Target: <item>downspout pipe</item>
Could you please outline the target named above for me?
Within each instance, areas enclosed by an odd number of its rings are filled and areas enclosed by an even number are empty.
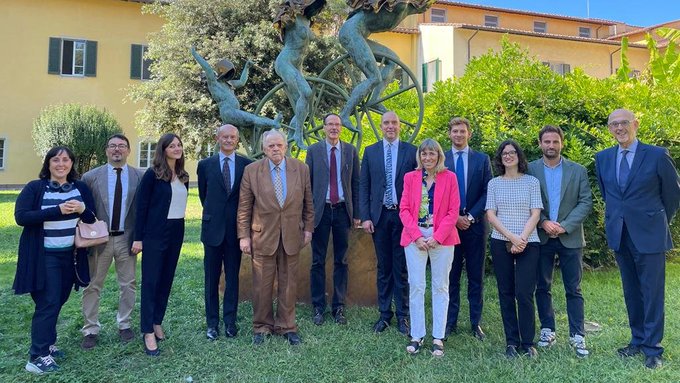
[[[610,53],[610,75],[614,74],[613,65],[613,55],[621,50],[620,46],[618,49]]]
[[[478,28],[468,40],[467,38],[467,63],[469,64],[471,60],[471,40],[478,34],[480,30]]]

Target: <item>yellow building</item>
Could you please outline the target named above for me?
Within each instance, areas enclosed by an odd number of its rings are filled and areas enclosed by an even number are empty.
[[[94,105],[107,110],[113,114],[132,143],[129,164],[145,167],[153,148],[150,143],[157,137],[139,137],[134,124],[134,115],[139,105],[124,101],[129,86],[149,77],[148,64],[142,58],[149,33],[160,30],[163,20],[156,16],[141,13],[142,4],[152,0],[1,0],[0,5],[0,28],[7,54],[0,64],[0,186],[21,185],[37,177],[41,162],[35,153],[31,133],[33,121],[46,106],[72,102]],[[633,43],[643,40],[645,29],[611,21],[570,17],[466,4],[452,1],[437,1],[426,14],[410,16],[393,32],[377,34],[370,37],[392,48],[406,64],[424,80],[425,89],[431,89],[433,81],[462,75],[469,60],[499,46],[503,35],[519,43],[556,71],[564,73],[578,66],[594,77],[607,77],[619,67],[620,36],[630,36],[629,62],[634,70],[641,70],[649,59],[644,45]],[[195,174],[195,161],[188,162],[189,174]]]
[[[123,102],[128,86],[148,77],[148,63],[144,63],[141,56],[149,32],[159,30],[163,22],[158,16],[141,14],[142,1],[102,0],[1,0],[0,5],[0,32],[8,53],[0,64],[0,144],[0,185],[19,185],[37,177],[42,159],[36,156],[31,135],[33,121],[46,106],[74,102],[93,105],[107,110],[113,114],[133,144],[129,161],[133,165],[144,164],[149,147],[141,145],[134,126],[134,114],[140,105]]]

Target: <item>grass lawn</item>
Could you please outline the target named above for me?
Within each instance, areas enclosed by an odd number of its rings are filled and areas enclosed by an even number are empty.
[[[312,325],[310,305],[298,304],[298,323],[304,344],[293,349],[280,337],[271,337],[263,346],[253,347],[250,335],[252,308],[248,302],[240,305],[238,324],[241,330],[237,339],[205,340],[202,247],[199,240],[200,210],[196,190],[191,191],[188,212],[187,233],[164,325],[169,340],[161,343],[162,355],[158,358],[149,358],[143,352],[141,338],[123,346],[119,341],[115,320],[117,288],[112,268],[105,287],[100,315],[103,327],[97,348],[87,352],[80,350],[82,318],[80,311],[80,293],[73,293],[61,313],[58,325],[59,345],[68,357],[60,363],[63,371],[43,377],[35,376],[24,371],[30,339],[30,322],[34,307],[29,295],[16,296],[11,289],[16,265],[16,251],[20,229],[14,224],[13,211],[17,192],[0,192],[0,382],[318,382],[680,382],[680,259],[676,258],[667,265],[666,297],[665,366],[652,372],[644,367],[642,358],[620,359],[614,350],[626,344],[630,337],[617,269],[585,273],[582,285],[586,304],[586,319],[601,324],[603,330],[586,337],[592,356],[583,360],[577,358],[566,344],[568,330],[563,288],[557,272],[554,290],[559,342],[549,350],[540,350],[537,360],[520,359],[508,360],[503,356],[504,341],[494,277],[489,275],[486,280],[483,328],[487,334],[485,342],[479,342],[465,331],[448,339],[445,357],[436,360],[426,352],[412,357],[405,353],[406,339],[392,327],[382,334],[372,334],[371,327],[378,314],[375,307],[351,307],[347,309],[348,325],[341,327],[329,322],[320,327]],[[463,298],[459,329],[468,329],[467,304]],[[138,307],[133,314],[133,328],[138,329]]]

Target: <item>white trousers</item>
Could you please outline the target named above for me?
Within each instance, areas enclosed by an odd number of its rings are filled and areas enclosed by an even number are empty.
[[[434,339],[444,339],[449,297],[449,275],[452,265],[454,253],[454,246],[441,246],[424,251],[418,249],[414,242],[404,248],[406,258],[410,291],[410,308],[411,338],[420,339],[426,336],[425,316],[426,264],[429,256],[431,266],[432,292],[432,334]],[[433,230],[430,226],[430,228],[420,228],[423,237],[431,237]]]

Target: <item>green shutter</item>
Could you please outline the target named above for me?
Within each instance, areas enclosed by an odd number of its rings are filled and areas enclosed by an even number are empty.
[[[422,90],[423,92],[427,92],[427,77],[428,65],[429,64],[426,63],[422,64]]]
[[[130,79],[141,79],[141,66],[143,50],[143,46],[138,44],[132,44],[131,47],[130,75]]]
[[[61,68],[61,48],[62,42],[61,38],[56,38],[50,37],[49,42],[48,67],[48,74],[60,74]]]
[[[86,56],[85,65],[85,71],[84,75],[88,77],[96,77],[97,59],[97,41],[86,41],[86,45],[85,58]]]

